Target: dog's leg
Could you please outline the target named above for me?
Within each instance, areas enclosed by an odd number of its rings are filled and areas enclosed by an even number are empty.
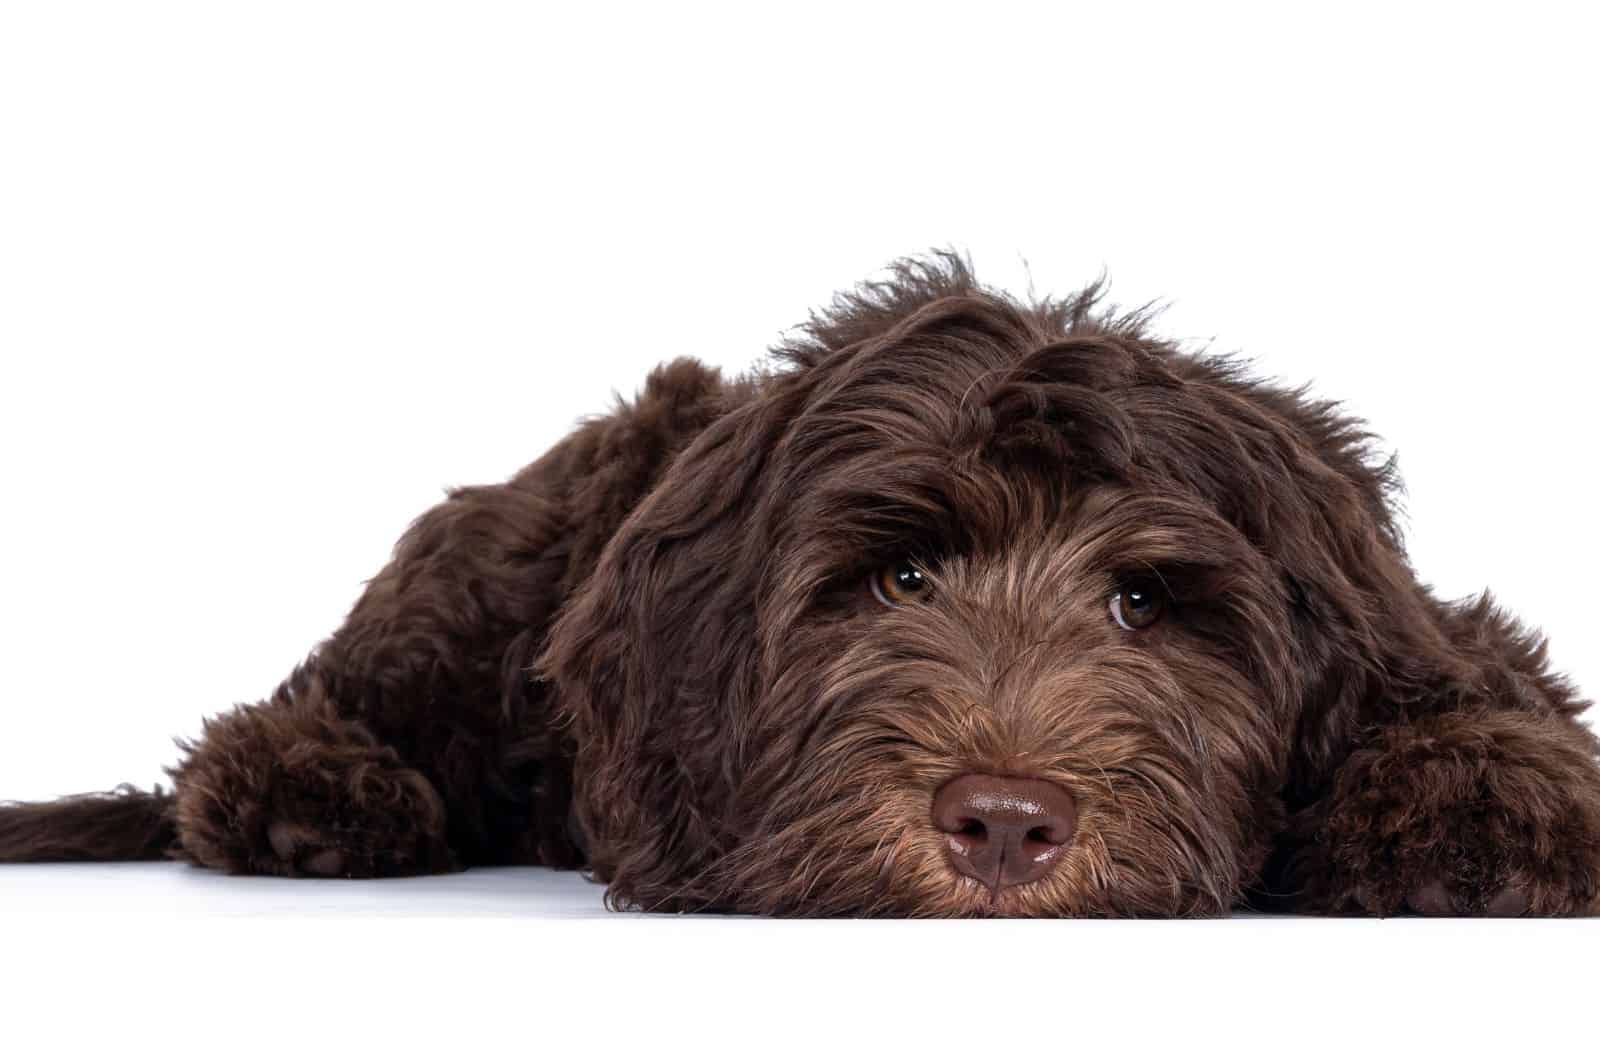
[[[1481,708],[1446,712],[1380,730],[1341,766],[1329,796],[1302,816],[1308,844],[1300,853],[1297,875],[1306,899],[1301,908],[1388,914],[1407,912],[1435,915],[1560,915],[1596,912],[1600,887],[1600,773],[1594,762],[1594,736],[1567,718]]]
[[[573,867],[583,861],[568,835],[572,752],[546,687],[531,672],[551,622],[573,586],[588,573],[611,534],[680,448],[725,410],[725,396],[717,372],[681,360],[656,371],[637,400],[585,425],[505,485],[461,489],[417,520],[397,544],[391,562],[371,581],[343,625],[270,699],[213,719],[174,772],[177,848],[194,862],[235,872],[378,876],[442,871],[458,864],[539,863]]]
[[[1384,708],[1391,720],[1370,727],[1335,771],[1321,798],[1294,818],[1286,873],[1274,883],[1303,911],[1472,915],[1565,915],[1600,913],[1600,739],[1576,717],[1584,706],[1567,683],[1546,668],[1542,643],[1484,601],[1472,606],[1440,606],[1441,631],[1460,653],[1461,670],[1433,681],[1427,697],[1402,709]]]
[[[211,720],[174,773],[178,846],[193,861],[235,872],[377,876],[444,871],[461,861],[572,863],[573,855],[556,822],[564,817],[569,780],[543,695],[526,670],[533,650],[560,601],[562,525],[546,491],[510,485],[462,489],[417,520],[401,540],[389,565],[371,581],[341,628],[269,699]]]

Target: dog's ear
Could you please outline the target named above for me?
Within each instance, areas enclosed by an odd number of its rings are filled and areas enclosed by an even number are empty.
[[[589,842],[590,865],[611,885],[612,899],[647,907],[679,897],[684,881],[698,873],[724,845],[719,830],[734,777],[742,703],[754,694],[757,585],[767,564],[762,526],[780,501],[781,490],[767,481],[770,462],[784,431],[808,390],[810,372],[802,370],[774,378],[745,404],[727,413],[687,447],[620,527],[552,630],[539,670],[552,683],[560,711],[576,739],[576,814]]]
[[[1295,655],[1289,666],[1295,716],[1290,791],[1292,798],[1311,790],[1342,757],[1372,703],[1384,699],[1403,709],[1428,686],[1462,677],[1459,658],[1443,634],[1430,598],[1409,564],[1399,529],[1399,478],[1393,459],[1382,460],[1363,424],[1330,404],[1308,400],[1302,393],[1241,379],[1231,365],[1208,365],[1207,410],[1193,418],[1201,430],[1170,430],[1162,436],[1182,449],[1167,458],[1188,479],[1187,487],[1215,499],[1223,514],[1277,566]]]

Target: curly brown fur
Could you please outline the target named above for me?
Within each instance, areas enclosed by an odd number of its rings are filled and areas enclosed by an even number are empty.
[[[733,381],[688,360],[659,368],[636,400],[584,426],[505,485],[459,490],[412,526],[344,623],[270,698],[212,720],[172,773],[176,798],[0,808],[0,859],[147,856],[173,839],[181,857],[238,873],[390,875],[495,863],[588,864],[619,907],[791,914],[1002,915],[1218,915],[1242,903],[1312,912],[1581,913],[1600,901],[1600,745],[1576,717],[1586,705],[1546,664],[1541,642],[1483,600],[1440,603],[1408,567],[1391,498],[1399,483],[1362,426],[1331,404],[1251,378],[1237,363],[1187,354],[1152,335],[1143,316],[1104,310],[1094,288],[1062,301],[1023,302],[980,286],[960,258],[938,254],[839,298],[761,372]],[[955,872],[929,803],[950,778],[971,773],[1047,780],[1076,800],[1076,834],[1042,878],[1001,889]],[[1158,586],[1166,613],[1148,629],[1122,629],[1106,602],[1139,579]],[[923,596],[888,607],[867,588],[875,572],[902,562],[927,576]]]

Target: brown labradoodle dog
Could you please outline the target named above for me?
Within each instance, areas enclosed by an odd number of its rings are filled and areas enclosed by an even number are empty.
[[[1097,309],[1095,291],[1030,305],[977,285],[963,261],[948,255],[897,266],[890,279],[842,296],[761,372],[732,380],[687,359],[658,368],[634,401],[584,425],[506,484],[460,489],[412,525],[341,627],[267,699],[211,719],[172,772],[173,793],[118,792],[0,809],[0,861],[176,857],[235,873],[382,877],[505,863],[590,868],[619,907],[784,914],[1218,915],[1240,906],[1334,913],[1574,914],[1594,911],[1600,886],[1600,771],[1576,690],[1547,669],[1541,641],[1489,601],[1439,602],[1408,567],[1390,498],[1398,482],[1362,427],[1330,404],[1251,379],[1230,362],[1193,357],[1147,333],[1143,319]]]

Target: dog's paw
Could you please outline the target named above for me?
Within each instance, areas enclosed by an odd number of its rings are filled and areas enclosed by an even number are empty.
[[[179,846],[185,857],[197,864],[234,873],[288,876],[387,876],[447,872],[456,865],[444,838],[446,814],[443,800],[430,782],[359,725],[319,716],[244,708],[208,722],[206,738],[174,773]]]
[[[285,769],[280,777],[266,819],[263,869],[277,875],[329,877],[372,877],[435,873],[455,869],[456,862],[443,839],[443,803],[429,782],[413,770],[364,763],[347,770]]]
[[[284,820],[275,820],[268,827],[267,833],[270,847],[282,865],[293,870],[293,874],[332,877],[343,875],[347,861],[346,853],[335,846],[329,845],[330,839],[316,830]]]
[[[1469,893],[1454,889],[1438,878],[1432,878],[1407,892],[1404,909],[1408,912],[1422,916],[1447,916],[1478,915],[1505,918],[1522,916],[1530,910],[1530,902],[1526,889],[1517,885],[1505,885],[1490,898],[1480,911],[1471,907]]]
[[[1600,891],[1600,777],[1586,750],[1545,718],[1486,713],[1441,715],[1389,730],[1350,758],[1341,771],[1335,797],[1319,831],[1332,898],[1327,907],[1382,915],[1471,916],[1568,915],[1595,912]]]

